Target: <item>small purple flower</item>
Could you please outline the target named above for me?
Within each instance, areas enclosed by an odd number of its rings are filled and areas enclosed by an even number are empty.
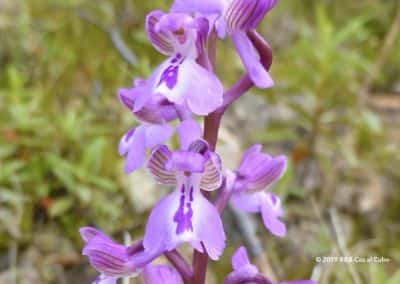
[[[237,249],[232,256],[232,265],[233,271],[225,278],[223,283],[226,284],[254,283],[275,284],[316,284],[316,282],[311,280],[301,280],[285,282],[273,282],[264,276],[260,273],[257,267],[250,263],[250,261],[246,249],[242,246]]]
[[[230,34],[233,43],[250,77],[256,86],[262,88],[268,88],[273,85],[273,81],[269,74],[262,65],[253,45],[247,35],[247,31],[255,29],[267,12],[273,8],[278,0],[205,0],[175,0],[171,10],[174,12],[199,12],[205,15],[216,15],[215,27],[220,37],[224,38],[226,33]]]
[[[136,79],[132,88],[122,88],[118,90],[118,96],[121,103],[123,105],[131,111],[139,121],[150,124],[162,124],[177,119],[177,112],[174,104],[170,102],[163,96],[159,94],[153,94],[149,95],[151,90],[148,90],[147,86],[148,84],[146,80],[140,79]]]
[[[119,154],[126,157],[125,172],[129,173],[137,169],[143,165],[146,155],[146,149],[151,148],[159,144],[165,143],[173,134],[173,128],[165,123],[177,118],[176,107],[161,95],[153,95],[147,100],[148,94],[146,87],[146,81],[139,79],[135,80],[134,87],[130,89],[119,89],[118,94],[120,102],[132,112],[142,123],[139,127],[130,129],[120,140],[119,147]]]
[[[152,261],[152,260],[159,255],[151,255],[143,251],[143,247],[141,245],[132,247],[129,247],[116,243],[106,235],[94,228],[88,227],[82,227],[80,231],[81,236],[85,243],[82,254],[87,256],[92,267],[93,267],[101,274],[92,284],[115,284],[118,278],[125,277],[132,277],[137,275],[143,267]]]
[[[142,275],[145,284],[159,284],[163,283],[168,284],[183,284],[183,281],[179,273],[172,267],[165,265],[147,265],[143,271]]]
[[[203,50],[208,31],[208,21],[204,18],[194,18],[186,14],[178,13],[165,14],[160,11],[153,11],[146,17],[146,30],[149,38],[155,48],[162,54],[169,56],[153,73],[147,81],[146,88],[149,94],[160,94],[164,96],[171,102],[187,108],[197,115],[207,115],[222,105],[223,86],[215,75],[198,64],[196,60]]]
[[[261,145],[252,145],[244,154],[237,170],[234,174],[229,177],[234,176],[233,187],[233,191],[230,202],[233,206],[243,211],[253,213],[261,213],[264,225],[273,234],[281,237],[286,234],[286,226],[279,219],[283,214],[280,199],[274,194],[269,192],[265,192],[264,189],[272,184],[282,176],[286,168],[286,157],[280,156],[274,158],[267,154],[261,152]]]
[[[220,172],[221,166],[218,156],[209,150],[206,142],[200,139],[201,130],[196,122],[190,120],[181,122],[177,129],[180,140],[181,150],[172,152],[165,146],[160,146],[153,151],[147,167],[159,183],[166,185],[176,185],[175,190],[159,201],[153,209],[147,223],[143,243],[145,250],[158,252],[169,251],[175,248],[183,242],[188,242],[197,250],[201,252],[205,250],[211,259],[216,260],[221,255],[225,245],[225,235],[221,219],[215,207],[201,194],[201,189],[209,191],[215,190],[221,185],[222,177]]]

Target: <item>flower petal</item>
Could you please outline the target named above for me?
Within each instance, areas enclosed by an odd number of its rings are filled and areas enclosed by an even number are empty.
[[[100,275],[100,276],[96,278],[96,280],[91,284],[116,284],[117,282],[117,278],[113,277],[109,277],[102,275]]]
[[[150,172],[154,177],[158,183],[166,185],[175,185],[177,181],[176,182],[176,177],[174,173],[166,169],[165,166],[167,162],[170,158],[172,154],[166,146],[163,145],[153,150],[147,166]]]
[[[202,132],[201,128],[198,123],[194,120],[189,119],[183,121],[177,126],[176,130],[178,135],[181,148],[182,149],[188,149],[189,145],[193,142],[201,138],[201,134]]]
[[[279,198],[271,193],[266,193],[264,201],[261,206],[261,213],[264,225],[271,233],[279,237],[282,237],[286,235],[286,227],[283,222],[279,220],[279,217],[282,216],[282,211]]]
[[[98,238],[110,241],[112,241],[108,236],[99,230],[95,229],[97,228],[89,227],[81,227],[79,230],[81,237],[85,242],[87,242],[95,238]]]
[[[286,170],[287,160],[285,156],[271,157],[270,155],[261,152],[261,145],[252,145],[244,154],[242,158],[237,172],[238,178],[234,188],[237,190],[247,190],[256,191],[264,189],[279,179]]]
[[[88,256],[90,264],[98,271],[103,274],[109,276],[121,277],[127,275],[133,274],[137,272],[137,269],[131,265],[127,251],[127,247],[107,240],[95,239],[86,244],[83,249],[82,254]]]
[[[197,12],[203,14],[221,14],[226,4],[227,3],[223,0],[175,0],[171,8],[171,12],[176,12],[193,13]]]
[[[203,190],[212,191],[219,188],[221,185],[222,181],[221,166],[221,162],[219,157],[216,153],[212,152],[208,152],[208,158],[205,163],[205,169],[201,177],[201,181],[200,186]]]
[[[205,248],[207,253],[212,260],[217,260],[220,256],[224,250],[226,237],[225,234],[222,221],[218,212],[216,208],[205,198],[204,198],[200,192],[195,198],[195,200],[193,203],[193,226],[194,232],[198,241],[201,241]]]
[[[150,148],[152,148],[160,144],[161,144],[170,139],[174,131],[173,127],[172,127],[167,124],[162,124],[164,125],[151,125],[146,127],[146,146]]]
[[[235,47],[251,79],[256,86],[260,88],[267,88],[272,87],[274,83],[272,79],[261,63],[257,54],[250,40],[247,36],[245,32],[241,31],[236,31],[231,33],[231,37]]]
[[[241,246],[236,250],[232,256],[231,260],[233,269],[236,270],[237,270],[245,266],[250,264],[249,258],[245,247]]]
[[[174,192],[168,195],[159,201],[153,209],[146,225],[145,233],[143,243],[145,250],[152,251],[169,251],[175,248],[180,244],[184,242],[188,242],[197,250],[202,251],[202,247],[198,244],[202,242],[210,258],[215,260],[221,255],[225,245],[225,235],[220,217],[214,206],[206,199],[202,195],[199,190],[194,190],[193,195],[189,201],[191,211],[182,211],[186,206],[184,198],[179,187]]]
[[[152,265],[148,265],[143,271],[143,279],[145,284],[158,284],[162,283],[169,284],[183,284],[183,281],[179,273],[172,267],[165,265],[158,265],[154,266]]]
[[[129,173],[137,169],[142,166],[145,160],[146,146],[146,126],[142,125],[137,127],[133,134],[131,142],[127,155],[126,159],[125,168],[125,173]]]
[[[153,208],[148,219],[145,230],[143,244],[145,251],[154,252],[160,252],[169,251],[177,247],[180,242],[179,236],[175,232],[176,225],[174,222],[174,215],[179,205],[179,191],[178,193],[174,191],[160,200]]]
[[[161,32],[155,28],[161,17],[165,15],[162,11],[153,11],[148,14],[146,18],[146,22],[145,26],[148,37],[154,48],[158,50],[162,54],[170,56],[174,54],[174,46],[173,42],[170,37],[166,32]]]
[[[200,154],[195,152],[180,150],[182,151],[176,151],[172,152],[172,154],[170,158],[165,165],[165,169],[172,172],[175,171],[179,171],[195,173],[200,173],[204,172],[205,166],[205,161],[204,156]]]
[[[223,86],[216,76],[202,67],[193,60],[185,60],[182,64],[181,71],[182,69],[182,81],[187,82],[183,88],[187,93],[187,99],[186,103],[193,113],[200,115],[206,115],[212,112],[222,105],[223,99]],[[201,84],[197,83],[201,81]]]
[[[279,284],[316,284],[318,283],[312,280],[295,280],[297,281],[282,282],[276,283]]]
[[[262,203],[265,198],[265,192],[258,192],[252,193],[242,192],[238,192],[240,193],[236,193],[232,194],[230,201],[232,205],[236,208],[245,212],[253,213],[257,213],[260,212]]]
[[[276,4],[277,0],[233,0],[225,12],[225,20],[230,30],[244,30],[242,31],[253,29],[258,25],[268,11]]]
[[[123,136],[120,140],[118,150],[120,156],[124,156],[129,150],[131,146],[132,142],[134,138],[134,134],[136,130],[136,128],[131,128],[128,132],[123,135]]]
[[[170,101],[180,105],[187,105],[192,112],[199,115],[207,115],[222,105],[223,87],[219,80],[216,77],[216,76],[195,62],[195,60],[186,57],[180,64],[173,63],[174,58],[162,64],[163,71],[161,73],[159,82],[156,87],[155,92],[162,94]]]

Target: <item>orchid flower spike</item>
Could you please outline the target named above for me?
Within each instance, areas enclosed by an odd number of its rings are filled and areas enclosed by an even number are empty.
[[[212,260],[216,260],[222,254],[225,244],[225,235],[222,222],[217,210],[203,195],[201,190],[212,191],[220,187],[222,181],[220,161],[218,155],[209,150],[207,143],[200,139],[201,130],[198,124],[192,120],[182,122],[177,128],[181,149],[172,152],[165,146],[160,146],[154,149],[148,163],[148,168],[159,184],[175,186],[175,190],[157,203],[150,214],[146,227],[143,244],[146,251],[162,252],[172,250],[184,242],[190,243],[192,247],[201,252],[206,252]]]
[[[264,17],[276,4],[278,0],[175,0],[173,5],[170,11],[177,12],[195,13],[198,12],[204,15],[212,15],[216,16],[215,27],[218,34],[223,39],[228,32],[238,53],[250,77],[255,85],[260,88],[268,88],[273,86],[273,81],[269,74],[262,65],[251,41],[247,36],[247,32],[255,29]]]
[[[187,14],[179,13],[172,13],[166,14],[160,11],[154,11],[149,13],[146,19],[146,28],[147,34],[154,48],[169,58],[160,65],[150,76],[146,83],[145,89],[147,94],[136,107],[140,108],[145,101],[152,96],[148,94],[161,94],[171,102],[188,109],[195,114],[200,115],[207,115],[222,105],[223,87],[221,83],[215,75],[197,63],[196,60],[204,50],[205,43],[208,33],[208,21],[204,18],[195,18]]]
[[[143,268],[159,255],[151,255],[145,252],[141,244],[128,247],[115,242],[101,231],[91,227],[82,227],[80,230],[81,237],[85,242],[82,252],[82,254],[87,256],[92,267],[96,269],[100,274],[92,284],[116,284],[118,279],[124,277],[134,277],[138,275]]]
[[[282,237],[286,234],[286,225],[278,219],[283,215],[280,199],[274,194],[270,192],[265,192],[264,189],[267,188],[280,178],[286,170],[286,156],[271,157],[270,155],[261,152],[261,145],[253,145],[244,153],[238,169],[234,174],[233,188],[233,192],[230,201],[233,206],[243,211],[253,213],[261,213],[264,225],[273,234]]]
[[[273,282],[261,274],[258,269],[255,265],[251,264],[245,247],[241,246],[234,253],[232,257],[232,265],[233,271],[227,275],[227,276],[224,280],[223,284],[229,284],[252,283],[277,284],[316,284],[316,282],[311,280],[301,280],[285,282]]]

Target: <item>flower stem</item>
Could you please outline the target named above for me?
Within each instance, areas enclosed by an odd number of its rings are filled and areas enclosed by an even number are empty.
[[[165,256],[169,261],[176,269],[182,277],[185,283],[191,283],[191,279],[193,278],[193,271],[192,271],[190,266],[178,251],[174,250],[163,253]]]
[[[224,101],[222,106],[212,113],[205,117],[204,122],[204,138],[209,144],[211,150],[214,151],[216,148],[221,120],[226,109],[237,99],[250,89],[254,85],[247,73],[240,79],[228,90],[224,94]],[[265,40],[254,30],[248,32],[248,35],[258,52],[260,56],[260,61],[267,70],[270,68],[272,61],[272,53],[271,49]],[[201,284],[205,283],[206,273],[208,260],[208,256],[206,252],[202,253],[194,250],[193,259],[193,279],[192,283]],[[211,43],[209,46],[209,56],[211,59],[212,64],[215,64],[215,43]],[[219,212],[222,212],[228,201],[230,193],[228,196],[224,196],[219,208]],[[267,282],[262,282],[254,281],[258,283],[269,283]]]

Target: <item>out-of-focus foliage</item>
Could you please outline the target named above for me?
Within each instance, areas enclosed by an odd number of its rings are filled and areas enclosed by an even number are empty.
[[[268,121],[265,132],[255,134],[243,143],[253,143],[259,140],[292,156],[288,173],[275,189],[284,196],[289,229],[288,239],[280,240],[266,238],[267,253],[278,276],[286,275],[290,278],[304,277],[314,268],[321,273],[321,283],[357,283],[357,277],[364,283],[399,284],[400,234],[398,218],[400,214],[400,162],[399,149],[400,133],[384,119],[386,114],[371,108],[373,93],[398,93],[390,97],[395,102],[399,102],[400,68],[400,36],[396,36],[388,50],[383,49],[384,43],[395,22],[396,14],[400,9],[398,1],[382,0],[358,1],[281,1],[258,30],[269,41],[274,51],[274,62],[271,72],[276,83],[275,89],[255,92],[267,100],[269,110],[279,110],[277,115]],[[0,7],[0,271],[12,265],[1,260],[16,246],[21,256],[33,246],[40,247],[40,253],[79,251],[77,228],[90,224],[116,234],[126,230],[140,234],[146,216],[136,212],[128,194],[133,183],[124,177],[121,162],[116,150],[118,139],[135,121],[118,103],[115,95],[118,87],[129,85],[134,76],[146,77],[162,58],[147,41],[143,26],[146,13],[154,8],[167,9],[169,1],[138,1],[116,0],[89,1],[79,0],[60,1],[42,0],[22,1],[2,0]],[[392,260],[388,263],[380,265],[356,264],[353,271],[341,263],[316,267],[314,256],[341,254],[331,219],[338,211],[348,254],[356,256],[384,256]],[[218,71],[227,87],[242,71],[242,67],[230,44],[220,44]],[[133,65],[124,60],[114,43],[124,41],[136,60]],[[58,277],[36,264],[41,274],[37,283],[49,283]],[[48,242],[46,232],[67,245],[40,246]],[[218,267],[224,272],[229,271],[229,253]],[[376,66],[385,51],[383,64]],[[399,124],[400,102],[396,118]]]

